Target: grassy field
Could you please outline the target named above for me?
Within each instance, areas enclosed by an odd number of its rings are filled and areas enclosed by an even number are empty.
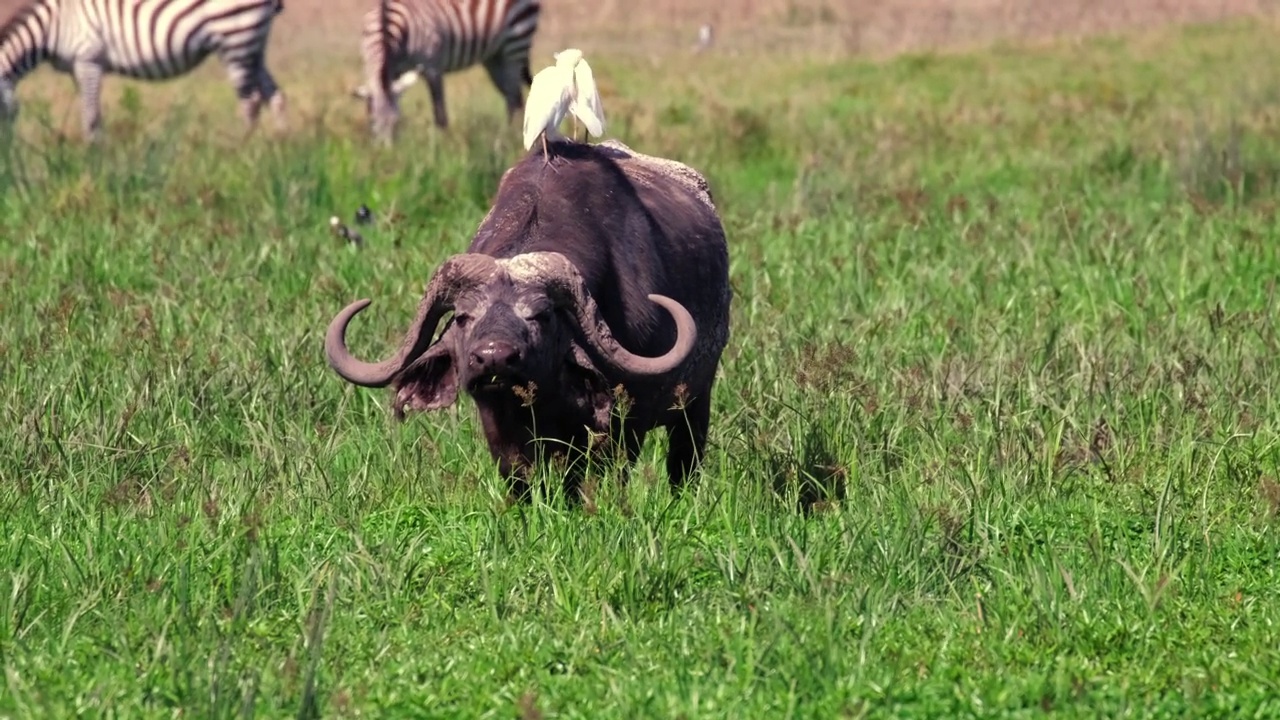
[[[357,354],[383,355],[401,336],[433,267],[468,244],[502,173],[523,151],[480,70],[449,78],[453,129],[434,132],[423,89],[412,92],[398,149],[371,148],[358,107],[340,96],[359,71],[286,58],[279,78],[296,102],[292,130],[240,140],[233,103],[216,67],[164,87],[109,81],[106,145],[81,145],[67,79],[43,71],[20,86],[25,110],[0,166],[0,717],[1037,717],[1275,717],[1280,714],[1280,344],[1275,321],[1280,260],[1280,54],[1271,25],[1243,21],[1050,46],[904,56],[887,63],[732,54],[588,55],[604,84],[612,135],[641,151],[684,160],[708,174],[731,242],[735,334],[721,366],[706,470],[687,497],[671,499],[656,437],[629,478],[599,477],[584,509],[541,497],[531,507],[507,506],[470,406],[394,423],[384,393],[350,387],[326,368],[320,338],[331,315],[355,297],[376,298],[350,339]],[[382,217],[360,251],[328,233],[329,215],[349,216],[364,201]]]

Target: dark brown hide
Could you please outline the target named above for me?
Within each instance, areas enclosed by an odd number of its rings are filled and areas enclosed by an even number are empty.
[[[595,146],[556,141],[548,164],[540,144],[502,177],[492,209],[480,225],[466,255],[454,256],[431,281],[454,314],[436,341],[427,347],[441,311],[424,305],[399,354],[379,365],[363,364],[346,355],[343,333],[348,319],[364,306],[356,302],[334,320],[328,337],[330,361],[347,379],[366,385],[390,384],[396,391],[395,409],[430,410],[451,405],[461,388],[475,400],[491,452],[517,492],[524,491],[528,469],[551,454],[562,453],[569,462],[566,482],[576,484],[590,447],[620,450],[625,461],[633,461],[649,431],[664,426],[671,438],[666,467],[673,488],[681,487],[703,454],[710,415],[710,397],[718,362],[729,335],[728,255],[723,229],[702,177],[682,164],[636,154],[615,142]],[[571,283],[533,281],[520,267],[541,267],[552,260],[567,268],[559,273],[582,278],[578,290],[588,307],[574,316],[566,299]],[[639,372],[608,357],[607,348],[619,345],[649,365]],[[483,255],[498,261],[492,270],[470,272],[468,283],[442,282],[439,277],[490,262]],[[681,305],[696,330],[680,337],[695,340],[676,352]]]

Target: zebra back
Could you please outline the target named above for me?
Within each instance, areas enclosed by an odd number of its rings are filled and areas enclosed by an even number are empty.
[[[169,78],[190,71],[212,52],[218,52],[225,62],[249,65],[262,55],[273,19],[283,12],[284,0],[33,0],[0,30],[0,75],[15,81],[45,58],[55,57],[67,65],[83,60],[92,62],[115,74],[150,80]],[[82,57],[85,39],[91,37],[104,41],[102,57]]]
[[[541,6],[540,0],[380,0],[379,11],[366,19],[366,62],[385,63],[380,74],[394,77],[418,64],[442,74],[501,57],[504,63],[526,60],[538,22]],[[371,51],[376,37],[382,57]]]

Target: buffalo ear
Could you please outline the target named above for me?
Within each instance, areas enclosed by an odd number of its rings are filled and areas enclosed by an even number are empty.
[[[614,403],[612,391],[607,380],[592,363],[587,353],[576,343],[571,343],[571,349],[564,365],[566,388],[570,390],[568,396],[574,398],[582,410],[592,418],[594,425],[592,429],[598,432],[604,432],[609,429]]]
[[[406,411],[427,411],[441,409],[451,405],[456,401],[458,390],[458,379],[452,356],[443,343],[437,342],[429,351],[409,365],[392,383],[396,391],[394,409],[397,419],[403,419]]]

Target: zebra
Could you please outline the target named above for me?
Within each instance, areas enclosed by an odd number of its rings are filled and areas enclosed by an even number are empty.
[[[254,128],[263,102],[269,103],[279,125],[284,126],[285,96],[265,66],[265,51],[272,22],[283,10],[283,0],[31,0],[0,28],[0,113],[11,122],[18,113],[15,84],[45,60],[56,70],[72,76],[79,91],[84,134],[92,141],[99,139],[101,130],[101,86],[104,73],[145,80],[169,79],[190,72],[215,52],[226,68],[239,99],[241,115],[250,129]]]
[[[443,75],[481,62],[507,103],[508,122],[523,110],[522,88],[532,83],[528,57],[541,10],[541,0],[383,0],[363,17],[362,49],[366,80],[351,94],[365,101],[374,135],[389,141],[399,120],[399,96],[421,76],[425,79],[432,97],[435,124],[442,130],[449,126],[444,98]]]

